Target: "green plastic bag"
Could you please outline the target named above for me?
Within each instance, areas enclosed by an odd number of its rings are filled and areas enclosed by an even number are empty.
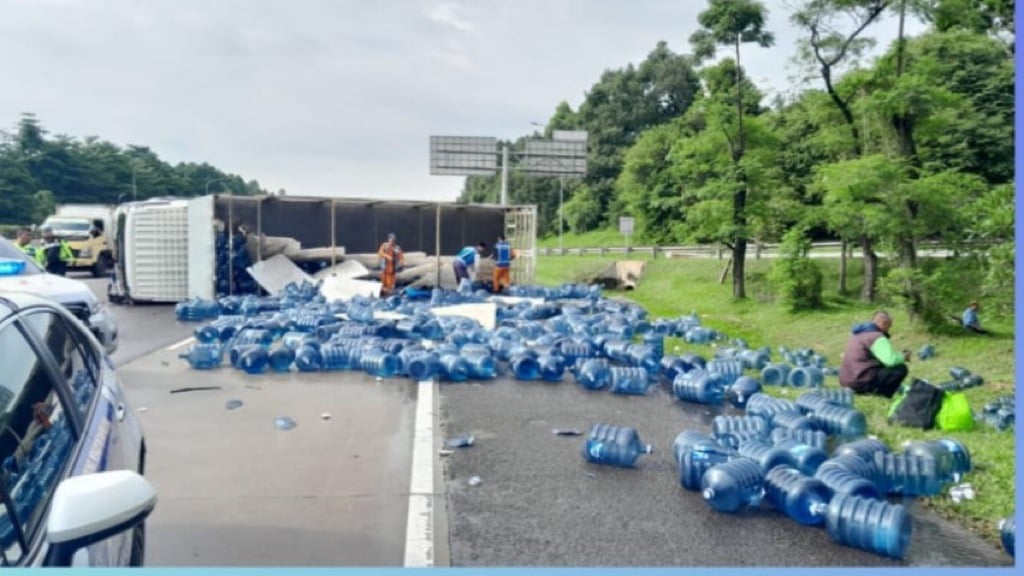
[[[963,392],[946,392],[935,420],[937,428],[944,431],[961,431],[972,430],[974,426],[973,414],[966,396]]]

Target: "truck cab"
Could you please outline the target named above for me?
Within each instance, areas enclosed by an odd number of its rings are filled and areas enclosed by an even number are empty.
[[[68,269],[77,270],[88,270],[96,277],[106,276],[114,263],[109,236],[111,209],[96,209],[92,207],[78,212],[72,209],[73,205],[59,207],[57,214],[49,217],[43,222],[42,227],[48,227],[53,230],[54,234],[68,243],[75,258]]]

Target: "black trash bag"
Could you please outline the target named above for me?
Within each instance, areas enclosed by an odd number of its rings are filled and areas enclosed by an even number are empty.
[[[942,405],[944,394],[942,389],[915,377],[909,385],[904,385],[889,411],[889,422],[900,426],[921,428],[926,430],[931,429],[935,426],[935,418]]]

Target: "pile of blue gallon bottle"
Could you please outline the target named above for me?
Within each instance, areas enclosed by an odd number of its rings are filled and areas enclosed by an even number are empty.
[[[898,453],[868,435],[865,415],[854,407],[850,390],[824,388],[824,378],[837,372],[823,356],[810,349],[778,349],[777,361],[768,347],[756,349],[702,325],[695,313],[673,319],[648,319],[645,309],[632,302],[603,298],[599,287],[568,284],[557,287],[513,286],[508,295],[533,299],[497,305],[496,328],[487,331],[474,319],[432,314],[435,307],[487,301],[486,291],[432,289],[379,299],[357,297],[347,301],[326,301],[315,284],[289,284],[280,297],[236,296],[181,302],[176,309],[178,320],[203,322],[195,331],[197,343],[181,355],[196,370],[211,370],[226,364],[245,373],[359,371],[376,377],[461,382],[507,376],[520,381],[561,382],[570,377],[584,389],[639,396],[664,382],[679,401],[710,405],[730,404],[744,413],[715,416],[710,434],[688,429],[678,435],[673,448],[681,487],[698,493],[716,511],[731,513],[766,502],[802,525],[824,525],[835,542],[895,558],[904,556],[911,534],[911,518],[902,505],[887,502],[887,495],[932,496],[971,470],[969,450],[955,439],[908,443]],[[593,463],[630,467],[652,447],[642,444],[635,428],[596,424],[583,441],[582,457]],[[693,353],[665,354],[665,337],[711,347],[709,358]],[[804,391],[793,402],[762,393],[765,386],[788,386]],[[986,413],[1012,412],[1012,399],[986,407]],[[972,376],[965,369],[951,377],[962,384]],[[1013,522],[1005,522],[1004,532],[1013,530]]]

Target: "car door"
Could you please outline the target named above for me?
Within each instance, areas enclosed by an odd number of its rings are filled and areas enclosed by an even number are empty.
[[[65,407],[70,405],[68,390],[60,385],[46,357],[39,354],[40,348],[33,345],[34,338],[11,316],[0,320],[0,364],[3,376],[0,380],[0,565],[38,565],[42,563],[48,549],[45,532],[49,503],[58,483],[66,476],[73,463],[81,421]]]
[[[53,309],[41,308],[24,313],[23,320],[44,348],[40,354],[50,356],[63,385],[69,390],[72,410],[83,425],[79,451],[71,470],[73,476],[110,470],[135,469],[134,462],[127,462],[126,439],[119,424],[124,403],[108,388],[97,385],[102,373],[98,353],[68,319]],[[131,531],[125,531],[88,547],[88,564],[92,566],[127,566],[131,550]]]

